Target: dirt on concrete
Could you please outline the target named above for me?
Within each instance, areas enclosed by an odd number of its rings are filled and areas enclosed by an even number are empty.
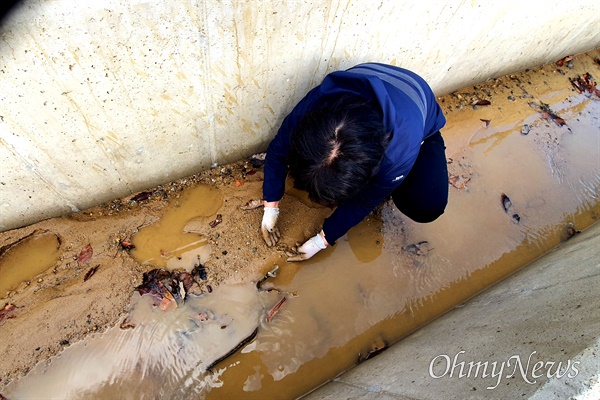
[[[142,282],[143,273],[156,267],[149,264],[142,265],[129,255],[129,243],[139,230],[158,221],[170,207],[178,207],[177,200],[186,190],[203,184],[218,188],[224,200],[218,211],[223,221],[211,228],[217,213],[192,221],[196,225],[201,226],[211,246],[211,256],[205,264],[207,275],[206,287],[214,288],[221,284],[257,279],[272,265],[282,259],[285,250],[317,232],[323,220],[332,210],[312,205],[305,199],[288,195],[281,201],[282,212],[279,223],[282,229],[283,239],[275,248],[267,247],[260,232],[262,207],[245,211],[240,207],[253,199],[262,199],[263,166],[253,167],[249,159],[222,166],[121,199],[116,200],[66,217],[50,219],[22,228],[0,233],[0,257],[12,251],[18,251],[23,238],[50,232],[58,236],[60,245],[60,257],[51,268],[20,283],[7,293],[3,293],[0,306],[7,306],[0,318],[0,353],[4,355],[0,367],[0,388],[29,371],[35,364],[56,354],[71,343],[78,341],[90,333],[102,331],[125,318],[132,293]]]

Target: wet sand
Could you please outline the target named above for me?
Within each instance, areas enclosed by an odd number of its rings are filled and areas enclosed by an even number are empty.
[[[283,269],[274,284],[288,292],[304,291],[302,295],[317,313],[307,317],[306,302],[296,313],[293,298],[281,312],[279,323],[289,320],[286,329],[305,332],[291,337],[286,343],[297,346],[283,353],[264,350],[259,364],[257,352],[236,355],[219,375],[227,384],[208,393],[213,399],[241,395],[295,397],[306,391],[303,380],[319,384],[352,365],[375,345],[397,339],[513,271],[595,221],[599,214],[597,195],[600,179],[598,165],[599,97],[594,93],[578,93],[568,79],[588,73],[599,75],[598,50],[573,59],[572,68],[553,64],[494,80],[439,98],[449,123],[442,132],[446,141],[450,173],[451,195],[447,213],[432,225],[413,224],[387,203],[332,248],[303,264],[286,264],[283,249],[313,235],[330,211],[310,204],[302,194],[291,190],[281,203],[282,243],[275,249],[266,248],[259,230],[262,209],[240,210],[247,200],[261,198],[262,169],[244,160],[149,190],[147,194],[125,198],[64,218],[58,218],[0,234],[2,276],[10,265],[39,265],[41,261],[24,259],[32,250],[25,246],[38,239],[48,241],[40,257],[51,265],[43,272],[13,278],[1,302],[15,306],[0,323],[0,350],[4,356],[0,366],[0,389],[29,371],[36,364],[89,335],[117,325],[126,317],[134,288],[141,283],[142,273],[181,257],[188,249],[204,249],[198,254],[208,269],[203,289],[256,281],[276,263]],[[327,320],[320,313],[330,314],[329,302],[336,314],[359,322],[341,331],[313,322]],[[280,372],[281,354],[292,355],[296,363]],[[254,346],[275,346],[267,334],[258,337]],[[316,335],[328,338],[309,351]],[[366,265],[380,272],[363,274],[360,270]],[[250,375],[267,376],[261,385],[259,378],[248,381]],[[509,208],[502,201],[502,193],[510,198]],[[219,213],[223,222],[210,226]],[[136,250],[126,250],[128,241],[137,246]],[[480,272],[494,264],[502,264],[497,268]],[[376,288],[385,288],[390,293],[380,293]],[[87,273],[97,266],[93,276]]]

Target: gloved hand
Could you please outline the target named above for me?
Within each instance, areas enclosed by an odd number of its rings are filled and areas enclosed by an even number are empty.
[[[320,233],[308,240],[301,246],[297,246],[290,252],[285,252],[288,256],[287,261],[291,262],[308,260],[321,250],[325,249],[328,245],[324,237],[323,230]]]
[[[279,208],[275,207],[265,207],[261,226],[262,234],[267,246],[272,247],[279,241],[280,237],[280,233],[276,225],[279,213]]]

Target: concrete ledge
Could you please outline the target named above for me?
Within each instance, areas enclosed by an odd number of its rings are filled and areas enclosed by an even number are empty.
[[[348,398],[357,399],[497,399],[518,398],[541,399],[600,399],[600,361],[598,357],[600,330],[600,299],[597,294],[600,283],[600,224],[596,224],[552,251],[509,278],[460,307],[455,309],[393,346],[377,357],[360,365],[306,397],[311,400]],[[483,367],[477,372],[475,367],[469,372],[469,362],[488,363],[487,377],[483,377]],[[491,376],[494,361],[496,368],[495,375]],[[517,362],[520,357],[523,373]],[[540,362],[540,369],[533,369]],[[560,374],[556,373],[560,362]]]

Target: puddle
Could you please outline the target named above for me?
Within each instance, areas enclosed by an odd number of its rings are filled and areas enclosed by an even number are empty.
[[[443,133],[451,143],[449,174],[462,177],[464,184],[451,187],[449,204],[445,214],[432,224],[416,224],[406,218],[388,202],[331,247],[302,263],[281,263],[277,276],[264,282],[261,288],[279,291],[259,291],[254,283],[234,286],[222,286],[203,296],[189,298],[184,305],[165,311],[151,305],[146,296],[134,295],[129,323],[136,326],[129,329],[114,328],[71,346],[47,364],[38,365],[28,376],[7,386],[6,397],[115,398],[295,399],[361,362],[552,249],[576,230],[584,229],[600,217],[598,194],[600,182],[599,102],[582,95],[572,95],[566,100],[556,100],[552,107],[568,124],[564,127],[543,119],[534,108],[521,109],[510,122],[493,116],[494,126],[468,129],[458,120],[449,123]],[[190,268],[210,257],[205,231],[223,203],[220,192],[206,186],[183,192],[158,224],[142,229],[133,239],[136,249],[131,253],[138,261],[166,268]],[[255,337],[206,373],[207,368],[256,332]],[[269,312],[284,295],[286,299],[275,315]],[[287,192],[308,205],[305,195],[293,191]],[[199,321],[200,314],[212,316],[208,321]],[[511,205],[502,204],[508,195]],[[562,97],[552,93],[543,98]],[[520,133],[527,124],[527,134]]]
[[[197,228],[187,228],[188,232],[183,231],[191,220],[201,226],[203,221],[207,229],[209,225],[208,218],[214,215],[221,206],[223,201],[221,192],[217,189],[209,186],[199,186],[191,190],[183,192],[179,198],[173,200],[163,218],[157,223],[142,229],[134,236],[132,243],[136,246],[130,253],[138,262],[166,268],[171,270],[181,268],[190,271],[196,262],[204,263],[207,259],[210,251],[206,236],[199,232]],[[189,231],[194,229],[195,233]]]
[[[8,291],[15,289],[19,284],[25,281],[31,281],[34,277],[52,267],[59,259],[61,255],[60,246],[61,242],[58,236],[52,233],[45,231],[36,231],[17,242],[0,250],[0,293],[4,294]]]

